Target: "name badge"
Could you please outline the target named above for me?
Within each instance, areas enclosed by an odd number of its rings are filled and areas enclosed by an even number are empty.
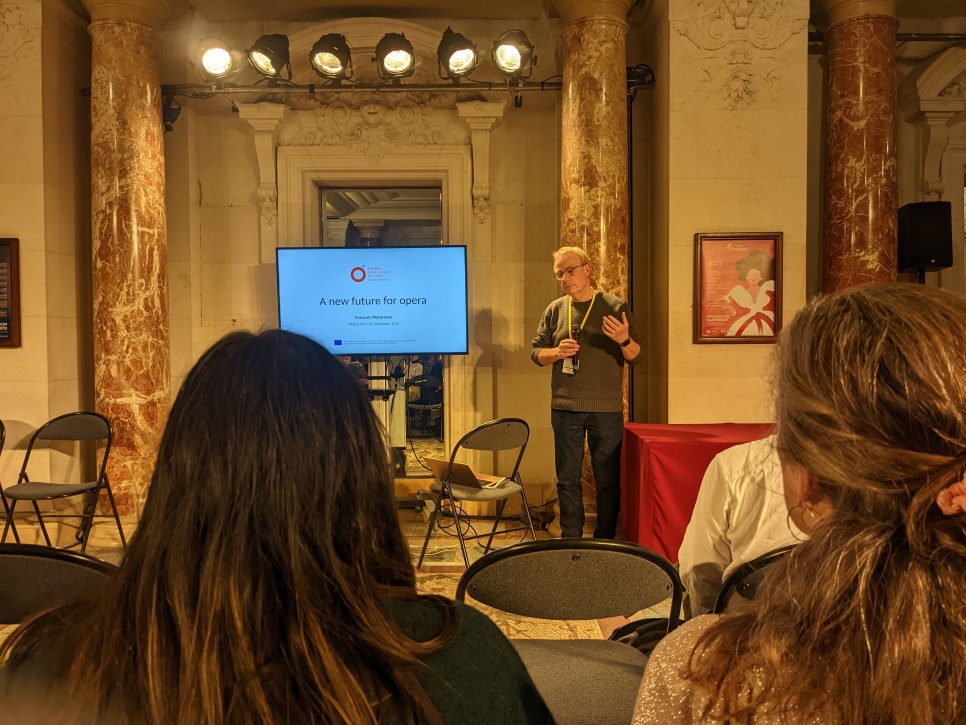
[[[563,365],[562,372],[565,374],[572,375],[575,373],[573,365],[573,359],[568,357],[563,360]]]

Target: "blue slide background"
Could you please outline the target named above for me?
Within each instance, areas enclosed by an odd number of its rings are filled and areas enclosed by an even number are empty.
[[[334,354],[397,354],[430,353],[467,354],[466,250],[464,246],[428,247],[332,248],[278,248],[277,259],[280,327],[303,334],[316,340]]]

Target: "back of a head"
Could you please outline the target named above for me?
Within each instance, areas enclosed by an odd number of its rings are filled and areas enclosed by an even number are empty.
[[[776,369],[778,446],[784,458],[803,467],[816,479],[838,513],[864,517],[875,525],[909,524],[917,545],[927,515],[935,525],[945,524],[933,503],[938,492],[961,474],[966,464],[966,301],[952,294],[924,287],[902,284],[878,284],[851,288],[837,294],[821,297],[799,313],[781,335]]]
[[[380,533],[392,529],[396,519],[391,479],[382,434],[367,397],[342,364],[318,344],[300,335],[275,330],[257,334],[242,332],[226,336],[205,353],[185,379],[166,426],[141,526],[150,532],[156,524],[169,530],[181,522],[185,534],[204,532],[206,548],[226,546],[225,554],[245,549],[282,556],[298,542],[322,562],[365,565],[369,547],[347,547],[347,543],[373,536],[383,550],[402,557],[401,542]]]
[[[391,474],[382,432],[366,395],[343,365],[317,343],[298,335],[277,330],[256,334],[241,332],[227,335],[203,355],[185,379],[167,422],[143,515],[113,586],[94,610],[75,657],[85,665],[72,669],[72,691],[96,692],[97,707],[133,707],[130,722],[209,722],[340,721],[375,723],[381,709],[393,708],[400,722],[435,722],[432,705],[411,670],[419,655],[439,648],[441,638],[419,643],[404,637],[386,606],[391,599],[417,599],[410,556],[396,517]]]
[[[966,620],[966,515],[946,515],[937,504],[937,495],[960,480],[966,470],[966,301],[952,294],[919,286],[890,283],[856,287],[812,301],[781,334],[776,360],[778,451],[784,461],[804,468],[819,494],[829,499],[830,512],[816,524],[810,537],[776,567],[757,602],[751,660],[769,663],[780,698],[801,705],[829,700],[837,720],[920,724],[964,721],[966,704],[960,694],[966,681]]]

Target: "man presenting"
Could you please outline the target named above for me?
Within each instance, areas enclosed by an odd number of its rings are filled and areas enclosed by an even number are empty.
[[[638,364],[644,357],[637,332],[628,322],[626,301],[591,287],[589,258],[581,248],[563,247],[553,253],[555,276],[561,283],[564,296],[553,301],[544,312],[532,345],[531,359],[540,366],[553,365],[551,380],[552,391],[551,418],[555,442],[555,459],[561,531],[563,537],[580,537],[583,531],[584,513],[580,480],[586,435],[597,492],[597,524],[594,534],[596,538],[614,538],[620,505],[620,453],[623,430],[623,372],[625,363]]]

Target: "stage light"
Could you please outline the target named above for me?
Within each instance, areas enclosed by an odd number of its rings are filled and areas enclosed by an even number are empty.
[[[314,45],[309,55],[310,63],[317,74],[321,77],[328,79],[343,79],[351,77],[351,52],[345,36],[335,33],[322,36]]]
[[[291,68],[289,64],[289,42],[287,36],[279,34],[262,35],[246,52],[252,67],[261,74],[269,78],[281,78],[283,69],[288,68],[288,80],[291,80]]]
[[[412,44],[407,40],[403,34],[393,33],[387,33],[379,42],[376,47],[376,60],[380,77],[397,79],[413,75],[415,68],[415,64]]]
[[[197,67],[200,75],[206,81],[225,81],[237,75],[241,69],[241,52],[233,51],[221,38],[211,37],[203,40],[197,47],[195,56],[198,60]]]
[[[503,74],[510,78],[518,77],[531,70],[531,66],[533,59],[533,48],[523,30],[509,30],[502,34],[494,43],[493,56],[494,63]]]
[[[477,57],[476,46],[463,35],[455,32],[448,26],[438,47],[437,55],[440,67],[454,81],[471,73],[477,65]]]

